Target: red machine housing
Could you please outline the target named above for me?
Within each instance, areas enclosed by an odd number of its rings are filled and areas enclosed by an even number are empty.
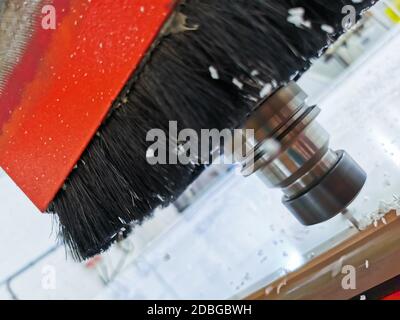
[[[41,211],[45,211],[103,121],[115,99],[150,47],[175,6],[175,0],[54,0],[49,2],[54,6],[57,20],[56,29],[43,29],[41,21],[45,15],[40,15],[22,57],[7,80],[5,89],[0,97],[0,165]]]

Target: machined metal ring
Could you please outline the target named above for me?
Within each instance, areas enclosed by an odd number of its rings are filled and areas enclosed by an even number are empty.
[[[252,149],[249,156],[243,162],[243,175],[248,176],[254,173],[258,174],[268,187],[281,188],[284,194],[283,203],[298,219],[302,223],[308,225],[319,223],[327,220],[344,210],[357,195],[365,183],[366,174],[356,162],[345,152],[334,152],[329,147],[329,134],[316,120],[320,110],[317,106],[308,106],[306,102],[307,96],[296,83],[291,82],[286,86],[279,89],[266,100],[251,116],[246,123],[245,128],[254,130],[256,136],[250,141],[245,141]],[[275,141],[280,147],[271,150],[268,146],[271,141]]]

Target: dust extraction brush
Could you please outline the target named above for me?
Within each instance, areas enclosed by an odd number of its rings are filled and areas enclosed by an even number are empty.
[[[186,164],[151,165],[147,159],[150,143],[145,141],[148,131],[157,128],[168,133],[170,121],[176,121],[178,129],[191,128],[198,132],[202,129],[231,129],[243,127],[253,110],[263,110],[271,95],[291,111],[278,127],[257,125],[256,129],[275,129],[261,139],[272,137],[280,142],[286,142],[288,130],[299,128],[312,118],[312,109],[305,107],[303,96],[290,81],[298,78],[347,27],[344,22],[359,19],[362,12],[375,1],[327,0],[190,0],[183,1],[161,0],[43,0],[23,1],[7,0],[1,5],[0,56],[0,164],[39,209],[58,215],[62,238],[77,259],[84,259],[104,251],[133,223],[140,223],[160,206],[166,206],[176,199],[205,167],[196,160]],[[328,153],[325,139],[307,168],[337,170],[337,163],[344,155]],[[307,180],[309,188],[300,194],[294,187],[287,191],[288,201],[308,193],[316,180]],[[276,186],[285,187],[282,181]],[[306,223],[319,222],[312,219]]]

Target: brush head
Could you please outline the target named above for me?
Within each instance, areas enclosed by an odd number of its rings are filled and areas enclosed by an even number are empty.
[[[357,4],[350,0],[335,1],[313,0],[236,0],[187,0],[177,7],[174,20],[157,41],[116,101],[109,116],[89,145],[78,164],[50,206],[48,211],[57,214],[60,222],[62,238],[71,249],[75,258],[84,259],[103,251],[133,224],[142,223],[157,207],[166,206],[173,202],[204,169],[202,165],[151,165],[147,162],[146,153],[151,143],[145,141],[148,131],[156,127],[168,133],[169,121],[177,121],[179,129],[233,129],[241,126],[247,117],[265,97],[263,91],[266,85],[276,88],[299,76],[308,69],[312,60],[321,55],[325,48],[344,31],[342,23],[344,15],[341,11],[345,5],[353,5],[358,15],[375,1],[368,0]]]

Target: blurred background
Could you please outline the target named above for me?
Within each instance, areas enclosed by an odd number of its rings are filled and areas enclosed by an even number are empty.
[[[368,181],[361,194],[349,208],[350,215],[354,217],[355,225],[341,215],[321,225],[306,227],[300,225],[282,205],[280,191],[270,190],[254,175],[248,178],[241,177],[234,166],[211,166],[173,206],[156,212],[153,219],[136,228],[129,238],[117,244],[108,252],[84,263],[76,263],[69,257],[62,245],[57,245],[57,226],[51,215],[41,215],[9,178],[0,170],[0,299],[217,299],[242,298],[271,282],[297,269],[371,224],[383,223],[381,219],[389,210],[396,210],[400,214],[400,58],[400,0],[386,0],[380,2],[353,30],[340,39],[300,80],[301,85],[309,95],[313,103],[318,103],[322,111],[319,120],[331,135],[333,148],[347,150],[368,173]]]

